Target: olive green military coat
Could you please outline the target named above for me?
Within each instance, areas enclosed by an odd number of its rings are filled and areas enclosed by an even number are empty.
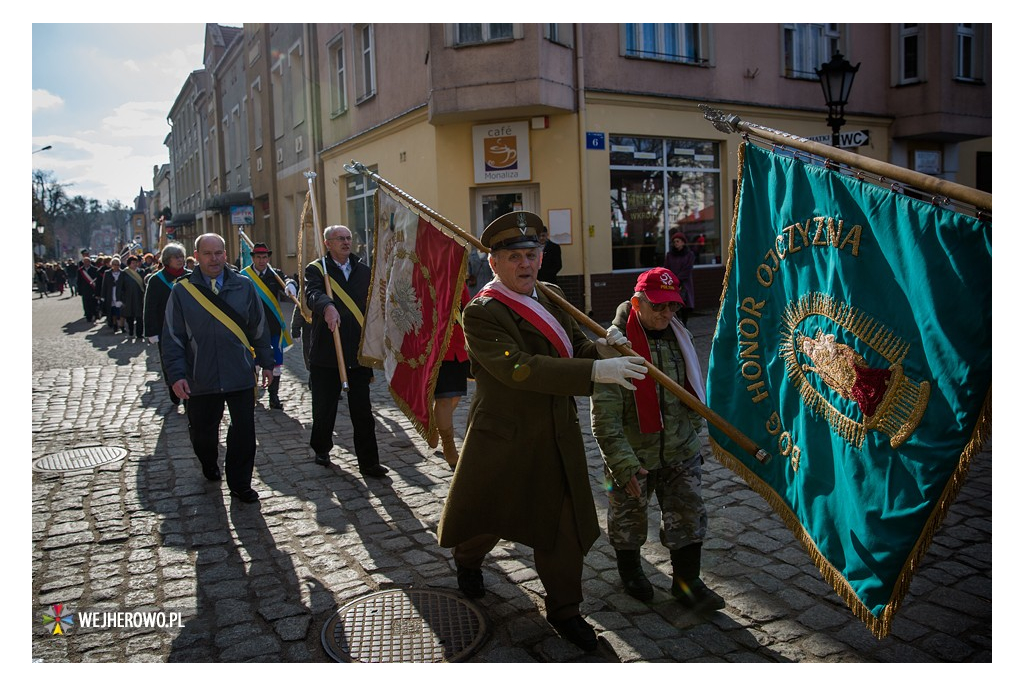
[[[574,396],[589,396],[593,390],[591,378],[593,362],[598,356],[596,347],[568,314],[538,292],[538,300],[559,322],[567,332],[573,348],[573,358],[559,358],[550,342],[532,325],[499,300],[478,297],[464,309],[464,328],[476,389],[469,409],[467,432],[438,530],[440,546],[451,547],[483,533],[542,549],[553,546],[563,498],[571,498],[582,550],[587,551],[600,535]]]

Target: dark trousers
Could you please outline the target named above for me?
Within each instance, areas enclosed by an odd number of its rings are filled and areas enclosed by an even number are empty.
[[[194,452],[205,469],[216,466],[218,459],[219,427],[226,403],[230,416],[230,423],[226,440],[225,473],[229,488],[236,492],[244,492],[250,489],[256,446],[254,411],[255,403],[254,389],[250,388],[230,393],[202,395],[192,395],[187,402],[187,414],[189,422],[189,433]]]
[[[84,286],[84,289],[79,291],[82,298],[85,318],[91,321],[97,318],[98,305],[92,290],[89,286]]]
[[[353,447],[360,469],[380,463],[375,432],[375,421],[371,410],[369,383],[372,377],[372,369],[360,366],[347,370],[349,389],[347,398],[350,418],[353,430]],[[333,436],[340,395],[343,391],[337,368],[311,365],[309,373],[312,396],[312,423],[310,446],[316,454],[328,454],[334,445]]]
[[[534,548],[534,556],[538,575],[545,589],[545,605],[548,620],[556,621],[579,615],[579,606],[583,600],[582,577],[584,553],[580,545],[571,500],[566,493],[563,501],[554,544],[546,549]],[[500,541],[497,536],[485,534],[477,536],[453,547],[453,556],[458,565],[469,568],[479,568],[485,556]]]

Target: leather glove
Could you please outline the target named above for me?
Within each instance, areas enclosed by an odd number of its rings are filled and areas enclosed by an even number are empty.
[[[619,356],[621,354],[613,347],[618,344],[622,344],[629,346],[628,338],[616,328],[612,327],[607,330],[606,337],[597,339],[597,350],[601,358],[611,358]]]
[[[637,390],[629,379],[642,379],[647,373],[643,358],[634,356],[620,357],[596,360],[593,365],[592,380],[596,383],[616,383],[629,390]]]

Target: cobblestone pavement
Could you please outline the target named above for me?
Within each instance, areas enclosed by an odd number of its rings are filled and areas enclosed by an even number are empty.
[[[320,643],[322,626],[347,602],[378,590],[396,587],[456,588],[450,555],[436,545],[436,527],[451,476],[441,455],[417,436],[378,378],[372,393],[383,463],[391,469],[389,480],[364,480],[356,470],[346,409],[341,405],[332,470],[315,465],[309,448],[310,396],[298,346],[289,352],[281,387],[285,411],[270,411],[262,399],[256,410],[259,439],[254,484],[263,499],[255,506],[234,503],[223,484],[204,481],[190,447],[185,416],[169,402],[154,345],[121,342],[118,336],[83,321],[80,298],[33,298],[32,459],[77,447],[123,447],[128,458],[80,472],[32,472],[32,658],[48,662],[162,661],[332,661]],[[768,504],[711,457],[705,465],[705,493],[710,516],[703,577],[727,602],[726,609],[703,621],[674,603],[666,591],[670,573],[668,554],[657,542],[657,516],[653,516],[643,563],[659,590],[650,606],[636,601],[622,592],[612,551],[604,535],[586,557],[584,612],[597,627],[603,644],[598,652],[587,655],[556,636],[543,618],[541,589],[528,548],[503,542],[484,564],[488,595],[478,603],[490,623],[489,638],[471,659],[478,662],[984,662],[992,660],[992,482],[990,449],[979,456],[915,578],[889,637],[878,641],[845,607]],[[97,630],[51,635],[41,622],[42,611],[54,604],[93,611],[180,610],[183,627]],[[578,402],[600,522],[605,522],[601,459],[589,429],[588,402]],[[707,314],[690,321],[705,360],[713,332],[714,318]],[[468,399],[455,414],[459,435],[464,429]]]

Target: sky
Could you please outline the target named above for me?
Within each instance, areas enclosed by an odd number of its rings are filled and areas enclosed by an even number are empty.
[[[201,68],[206,24],[58,24],[36,23],[32,25],[32,168],[52,171],[58,182],[68,185],[67,193],[99,200],[101,204],[116,200],[131,207],[140,189],[153,189],[153,167],[169,162],[169,152],[163,141],[171,130],[166,118],[189,73]],[[53,148],[36,152],[47,145]]]

